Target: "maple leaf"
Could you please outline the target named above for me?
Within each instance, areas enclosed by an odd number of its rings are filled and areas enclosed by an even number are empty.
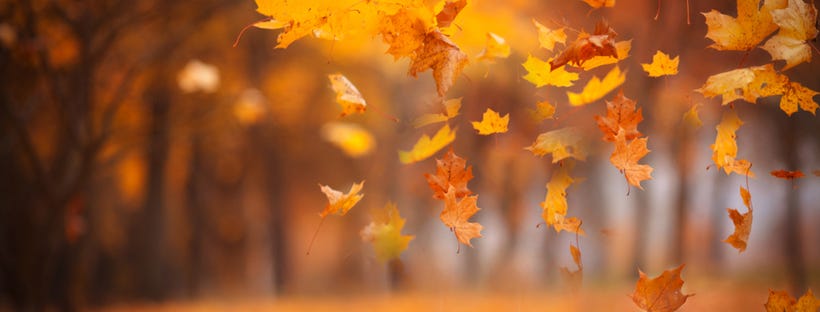
[[[429,186],[433,192],[433,197],[437,199],[445,199],[445,194],[452,186],[455,193],[455,197],[459,198],[473,194],[468,188],[467,184],[473,177],[472,170],[472,166],[467,167],[465,159],[458,156],[450,149],[442,159],[436,159],[436,171],[435,175],[425,173],[425,178],[427,179]]]
[[[788,7],[781,9],[776,9],[771,11],[771,15],[774,23],[780,27],[779,32],[768,40],[762,47],[765,50],[771,55],[773,60],[786,60],[786,65],[782,70],[786,70],[803,62],[811,62],[811,49],[807,42],[817,36],[818,32],[816,27],[817,13],[814,3],[808,4],[802,0],[788,0]]]
[[[353,184],[351,188],[347,194],[345,194],[340,191],[335,190],[325,185],[319,185],[321,190],[327,197],[329,202],[325,209],[320,213],[320,217],[324,218],[330,214],[336,214],[342,216],[346,214],[355,204],[359,202],[364,195],[362,194],[358,194],[363,188],[364,181]]]
[[[570,243],[570,252],[574,262],[577,266],[577,270],[573,271],[566,267],[560,267],[561,274],[563,278],[570,286],[573,291],[577,291],[581,286],[583,279],[583,266],[581,262],[581,254],[580,249]]]
[[[736,132],[743,123],[733,110],[728,110],[723,113],[721,121],[716,127],[717,133],[715,143],[711,145],[713,152],[712,159],[719,169],[722,167],[727,175],[733,172],[743,175],[748,175],[754,178],[754,173],[750,171],[751,163],[746,160],[737,160],[737,151]]]
[[[614,38],[618,34],[604,21],[600,21],[596,26],[595,30],[592,35],[582,32],[578,36],[575,41],[571,44],[560,54],[556,58],[549,62],[552,70],[568,63],[577,66],[582,66],[584,62],[596,56],[607,56],[618,57],[617,50],[614,44]]]
[[[666,270],[659,276],[650,280],[646,274],[639,270],[639,280],[637,281],[635,291],[631,296],[635,304],[640,308],[648,312],[669,312],[674,311],[680,308],[692,294],[682,294],[681,289],[684,283],[680,276],[681,272],[685,265],[681,265],[673,270]]]
[[[511,49],[509,45],[503,37],[501,37],[494,33],[488,32],[487,35],[487,42],[485,48],[477,57],[479,60],[483,60],[491,62],[498,58],[507,58],[510,54]]]
[[[503,117],[498,113],[489,108],[484,112],[481,122],[472,122],[472,125],[475,130],[477,130],[480,135],[488,135],[496,133],[504,133],[508,131],[509,115],[508,113]]]
[[[623,89],[610,101],[606,101],[606,117],[595,116],[598,126],[604,135],[603,140],[607,142],[613,142],[620,128],[624,130],[626,140],[631,140],[643,136],[637,128],[638,123],[643,120],[642,109],[636,109],[636,102],[628,98],[623,95]]]
[[[523,78],[532,83],[537,87],[541,87],[546,85],[550,85],[560,87],[567,87],[572,86],[574,81],[578,79],[579,75],[576,73],[566,71],[564,66],[553,69],[551,69],[547,62],[542,61],[536,57],[529,55],[523,66],[528,72]]]
[[[647,138],[638,138],[631,140],[627,145],[626,132],[622,127],[618,132],[615,138],[615,149],[611,155],[610,161],[625,177],[628,183],[643,190],[640,181],[651,179],[651,173],[653,169],[650,165],[638,164],[639,160],[649,153],[647,146]]]
[[[573,127],[568,127],[546,132],[539,135],[531,146],[525,148],[537,156],[541,156],[552,153],[552,163],[556,163],[566,158],[571,157],[583,161],[586,157],[586,152],[581,146],[581,140],[582,138],[578,129]]]
[[[782,97],[780,103],[780,109],[790,116],[791,114],[798,111],[798,106],[803,110],[811,113],[814,115],[818,105],[813,99],[814,96],[820,93],[805,87],[798,83],[794,82],[790,82],[785,93]]]
[[[658,77],[666,75],[674,75],[678,73],[679,57],[677,55],[674,59],[670,59],[670,56],[658,50],[654,56],[651,64],[641,64],[644,70],[648,73],[650,77]]]
[[[437,25],[440,28],[444,28],[449,27],[452,22],[463,8],[467,5],[467,0],[447,0],[444,5],[441,11],[436,15]]]
[[[536,102],[536,107],[534,110],[530,109],[529,112],[534,119],[539,122],[543,121],[547,119],[554,119],[554,115],[556,110],[556,107],[547,101],[542,101],[537,103]]]
[[[616,51],[616,56],[604,55],[593,56],[593,57],[586,61],[581,65],[581,68],[586,71],[605,65],[614,64],[629,57],[629,53],[631,50],[631,40],[624,41],[619,41],[614,44]]]
[[[751,204],[751,196],[749,192],[746,188],[740,187],[740,193],[744,203],[748,210],[747,212],[742,214],[736,209],[727,208],[727,212],[735,227],[734,232],[723,241],[728,243],[741,252],[745,251],[750,234],[753,220],[753,212]]]
[[[461,102],[463,98],[459,98],[451,99],[444,101],[443,105],[444,107],[444,112],[435,114],[425,114],[421,116],[414,120],[413,125],[415,128],[419,128],[428,125],[447,121],[457,116],[462,105]]]
[[[540,46],[541,47],[550,51],[552,51],[557,43],[565,44],[567,37],[564,31],[564,27],[555,30],[548,28],[540,23],[534,19],[532,19],[533,24],[535,25],[538,31],[538,38]]]
[[[782,179],[791,180],[800,178],[804,177],[804,174],[799,170],[793,171],[781,170],[777,170],[775,171],[771,171],[770,174],[775,177]]]
[[[603,7],[614,7],[615,3],[615,0],[581,0],[586,3],[591,7],[595,9]]]
[[[685,121],[691,126],[695,128],[698,128],[702,126],[702,122],[700,118],[698,113],[698,109],[699,105],[695,104],[697,105],[692,105],[688,111],[684,114],[683,119]]]
[[[441,129],[440,128],[432,138],[425,134],[417,142],[410,151],[399,151],[399,156],[401,163],[408,164],[420,161],[430,157],[438,151],[455,140],[455,131],[450,129],[449,125],[444,125]]]
[[[343,110],[341,114],[341,118],[349,114],[358,113],[364,113],[366,109],[366,103],[358,89],[343,75],[338,73],[328,75],[333,90],[336,94],[336,102],[340,104]]]
[[[550,180],[546,185],[547,192],[544,201],[540,203],[542,210],[542,218],[548,226],[552,226],[557,233],[563,230],[580,234],[584,234],[584,230],[580,228],[581,223],[580,219],[574,217],[566,218],[568,206],[566,196],[566,189],[574,182],[573,178],[569,175],[569,171],[573,165],[572,161],[568,161],[552,172]]]
[[[483,236],[480,233],[483,227],[478,223],[467,221],[480,209],[476,204],[478,195],[470,196],[466,196],[457,201],[456,193],[458,192],[451,185],[445,195],[445,207],[440,216],[441,221],[453,232],[459,242],[468,246],[472,247],[470,240],[474,238],[479,238]]]
[[[771,11],[785,6],[785,1],[781,0],[764,0],[761,8],[760,4],[760,0],[737,0],[737,8],[738,18],[725,15],[715,10],[701,14],[705,16],[708,29],[706,37],[715,42],[709,47],[719,50],[749,51],[754,48],[764,39],[777,29],[777,25],[772,21]]]
[[[602,80],[595,76],[590,80],[580,93],[567,92],[567,94],[569,101],[572,106],[582,106],[597,101],[622,84],[625,80],[626,72],[621,72],[618,66],[615,66]]]
[[[377,260],[383,262],[393,259],[398,258],[401,253],[407,249],[409,242],[415,237],[412,235],[402,235],[401,232],[406,220],[401,217],[395,204],[388,202],[383,209],[374,209],[370,211],[371,221],[360,233],[362,240],[371,243],[375,252]]]
[[[764,306],[767,312],[816,312],[820,307],[820,302],[814,295],[809,288],[806,293],[797,300],[792,297],[785,291],[774,291],[770,289],[768,299]]]
[[[399,10],[394,14],[384,17],[380,23],[378,30],[381,35],[383,41],[389,46],[387,52],[394,56],[395,60],[404,57],[412,57],[418,50],[423,48],[428,33],[435,29],[435,19],[430,10],[424,6],[406,7]]]
[[[450,88],[454,83],[456,79],[468,62],[467,55],[462,52],[452,41],[439,31],[433,31],[426,35],[423,46],[416,50],[416,55],[412,58],[409,71],[408,73],[414,77],[420,72],[432,69],[439,96],[443,96]]]
[[[374,149],[376,144],[373,135],[366,129],[356,124],[339,122],[330,122],[321,127],[321,134],[323,138],[341,149],[346,154],[351,157],[356,158],[370,154]]]

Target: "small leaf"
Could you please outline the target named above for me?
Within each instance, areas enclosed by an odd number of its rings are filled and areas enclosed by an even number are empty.
[[[479,60],[483,60],[487,61],[492,62],[499,58],[506,58],[510,55],[511,49],[509,45],[504,38],[494,33],[489,32],[486,34],[487,38],[487,42],[485,48],[477,57]]]
[[[538,31],[538,36],[540,47],[552,51],[557,43],[564,45],[566,41],[567,37],[564,31],[564,27],[554,30],[550,29],[533,19],[532,22],[536,27]]]
[[[578,36],[575,41],[571,44],[560,54],[555,59],[549,62],[551,69],[555,69],[568,63],[572,65],[580,67],[587,61],[596,56],[610,56],[616,58],[618,57],[618,53],[614,43],[614,39],[618,34],[604,21],[600,21],[596,26],[595,30],[592,35],[582,32]]]
[[[416,77],[418,73],[431,69],[435,80],[439,96],[443,96],[450,89],[461,72],[468,62],[468,57],[452,41],[439,31],[433,31],[426,35],[423,46],[417,50],[415,55],[411,60],[409,75]]]
[[[712,159],[718,168],[723,168],[727,175],[733,173],[754,177],[754,173],[750,169],[752,164],[746,160],[737,160],[737,151],[736,132],[743,123],[738,117],[734,110],[726,110],[723,114],[720,124],[716,125],[717,135],[714,144],[710,145],[713,151]]]
[[[648,73],[650,77],[658,77],[668,75],[674,75],[678,73],[679,57],[677,55],[674,59],[670,59],[670,56],[658,50],[654,56],[651,64],[642,64],[643,69]]]
[[[626,134],[623,128],[621,128],[615,138],[615,149],[611,155],[610,161],[625,177],[628,183],[643,190],[640,182],[644,180],[652,179],[651,174],[654,169],[650,165],[638,164],[639,160],[651,151],[647,149],[647,138],[638,138],[631,140],[627,145]]]
[[[425,134],[417,142],[410,151],[399,151],[399,157],[401,162],[405,164],[414,163],[428,158],[455,140],[455,131],[450,129],[449,125],[444,125],[432,138]]]
[[[804,177],[804,174],[799,170],[794,171],[780,170],[775,170],[777,171],[773,171],[769,174],[777,178],[789,180],[798,179]]]
[[[568,99],[572,106],[582,106],[596,101],[602,98],[607,94],[625,82],[626,73],[620,71],[619,67],[615,66],[602,80],[595,76],[590,80],[580,93],[567,92]]]
[[[319,185],[321,190],[327,197],[329,202],[325,209],[319,214],[323,218],[330,214],[336,214],[342,216],[346,214],[351,208],[361,200],[364,195],[362,194],[358,194],[363,188],[364,181],[354,184],[353,185],[347,194],[341,192],[333,189],[325,185]]]
[[[684,283],[680,276],[684,264],[672,270],[666,270],[659,276],[650,280],[646,274],[639,270],[639,280],[637,281],[635,291],[631,296],[635,304],[640,308],[648,312],[668,312],[675,311],[681,307],[692,294],[682,294],[681,289]]]
[[[331,82],[331,86],[336,94],[336,101],[342,108],[341,117],[354,113],[364,113],[366,109],[366,103],[358,89],[344,76],[341,74],[332,74],[327,76]]]
[[[554,115],[556,111],[556,107],[547,101],[542,101],[537,103],[536,102],[536,107],[534,110],[530,109],[529,110],[530,115],[537,121],[540,122],[549,119],[554,119]]]
[[[643,120],[642,109],[636,109],[636,102],[624,96],[622,90],[610,101],[606,101],[606,117],[594,116],[599,128],[604,135],[603,140],[607,142],[613,142],[620,128],[624,130],[626,139],[631,140],[642,136],[641,132],[637,130],[637,125]]]
[[[395,203],[387,203],[384,208],[371,210],[371,221],[360,233],[362,240],[371,243],[375,252],[377,259],[382,262],[397,258],[403,251],[407,249],[409,242],[415,237],[411,235],[402,235],[401,232],[406,220],[401,217]]]
[[[457,116],[462,105],[461,102],[462,98],[456,98],[444,101],[444,112],[435,114],[425,114],[419,117],[413,121],[413,127],[418,128],[428,125],[447,121]]]
[[[552,154],[552,163],[556,163],[564,159],[571,157],[583,161],[586,157],[586,152],[581,146],[581,136],[577,128],[569,127],[564,128],[543,133],[538,136],[533,144],[525,149],[530,151],[537,156],[542,156],[548,154]]]
[[[740,186],[740,193],[744,203],[748,210],[747,212],[742,214],[736,209],[727,208],[727,212],[735,227],[734,232],[723,241],[728,243],[741,252],[745,251],[750,234],[753,220],[753,213],[751,203],[751,196],[748,190]]]
[[[484,112],[481,122],[472,122],[473,128],[478,131],[478,134],[483,135],[490,135],[496,133],[504,133],[508,131],[509,113],[502,117],[501,118],[500,114],[489,108]]]
[[[554,69],[550,69],[548,62],[544,62],[536,57],[529,55],[523,66],[528,72],[523,78],[538,87],[549,85],[560,87],[568,87],[573,85],[574,81],[579,78],[578,74],[576,73],[566,71],[564,66],[558,67]]]
[[[468,189],[467,184],[473,177],[472,170],[472,166],[466,167],[466,159],[457,156],[451,148],[442,159],[436,159],[436,171],[435,175],[425,174],[425,178],[427,179],[429,186],[433,192],[433,197],[437,199],[444,199],[446,194],[450,187],[454,187],[455,196],[459,198],[472,194],[472,192]]]

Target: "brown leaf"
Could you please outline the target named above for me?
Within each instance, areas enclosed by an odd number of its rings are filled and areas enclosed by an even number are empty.
[[[646,274],[639,270],[639,280],[637,281],[635,291],[631,296],[635,304],[640,308],[648,312],[668,312],[675,311],[686,302],[687,298],[694,294],[682,294],[681,288],[684,283],[680,276],[680,274],[685,265],[682,265],[672,270],[666,270],[659,276],[653,279],[649,279]]]
[[[458,156],[450,149],[442,159],[436,159],[436,171],[435,175],[425,174],[427,180],[430,187],[434,194],[433,197],[437,199],[445,199],[445,194],[451,186],[455,189],[455,197],[460,198],[473,194],[467,187],[467,182],[473,178],[472,170],[472,166],[467,167],[465,159]]]
[[[563,52],[550,62],[551,70],[552,70],[568,63],[580,67],[586,61],[596,56],[609,56],[617,58],[617,50],[614,44],[614,39],[618,34],[603,20],[596,25],[595,32],[591,35],[581,32],[573,43],[568,46]]]
[[[595,116],[598,126],[604,135],[603,140],[609,142],[614,142],[619,129],[623,128],[625,132],[625,136],[626,140],[631,140],[643,136],[637,128],[638,123],[643,120],[642,109],[636,109],[636,102],[628,98],[623,95],[623,89],[610,101],[606,101],[606,117]]]
[[[745,251],[750,234],[753,220],[753,215],[751,203],[751,196],[749,192],[746,188],[740,187],[740,193],[744,203],[748,210],[747,212],[742,214],[736,209],[727,208],[730,219],[732,220],[735,227],[733,234],[732,234],[723,241],[728,243],[741,252]]]
[[[775,171],[771,171],[771,175],[778,178],[782,179],[791,180],[801,178],[805,176],[800,170],[793,171],[781,170],[777,170]]]
[[[418,73],[431,69],[436,82],[438,94],[442,97],[447,92],[468,62],[468,57],[452,41],[439,31],[438,30],[430,32],[426,35],[423,46],[416,50],[416,53],[411,62],[408,74],[416,78]]]

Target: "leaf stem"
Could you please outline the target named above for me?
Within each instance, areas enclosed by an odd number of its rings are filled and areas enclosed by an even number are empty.
[[[310,252],[312,248],[314,242],[323,223],[326,217],[325,215],[324,217],[322,217],[320,222],[316,229],[310,241],[306,255],[310,255]]]

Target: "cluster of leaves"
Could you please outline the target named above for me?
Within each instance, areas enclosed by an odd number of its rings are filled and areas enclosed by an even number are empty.
[[[459,12],[468,4],[466,0],[443,0],[433,5],[417,0],[373,1],[342,0],[338,1],[312,1],[257,0],[258,11],[268,18],[253,25],[261,28],[282,30],[277,39],[277,48],[285,48],[296,40],[308,35],[331,40],[342,40],[349,36],[378,36],[389,46],[386,52],[396,59],[409,58],[409,76],[431,69],[442,111],[420,115],[412,124],[416,128],[445,123],[432,137],[424,133],[410,150],[399,151],[399,160],[405,164],[419,162],[433,156],[456,140],[456,130],[449,121],[458,116],[462,105],[461,98],[444,99],[470,58],[448,38]],[[783,72],[811,59],[811,49],[807,41],[815,38],[817,13],[814,4],[798,0],[763,0],[737,0],[737,18],[713,10],[704,14],[708,28],[707,37],[715,42],[710,47],[719,50],[749,51],[761,46],[774,60],[785,60],[786,65],[778,71],[772,63],[732,70],[710,76],[701,88],[693,90],[708,98],[721,96],[724,108],[712,149],[714,164],[728,174],[735,173],[747,176],[746,187],[739,190],[748,212],[741,213],[734,209],[727,209],[736,231],[724,240],[741,252],[746,249],[752,223],[752,206],[747,177],[754,177],[750,161],[738,158],[737,133],[742,123],[733,104],[737,99],[752,103],[763,97],[780,96],[780,107],[789,116],[801,109],[814,114],[818,106],[812,97],[819,93],[789,79]],[[597,23],[593,32],[578,31],[566,25],[548,27],[533,19],[540,45],[547,53],[546,59],[530,54],[522,65],[528,73],[522,77],[537,87],[570,88],[584,76],[592,75],[578,92],[566,91],[566,105],[579,109],[599,101],[626,82],[626,73],[617,64],[629,57],[632,40],[616,41],[617,31],[603,20]],[[574,126],[563,126],[540,133],[527,149],[537,156],[551,155],[552,168],[545,198],[541,204],[543,221],[557,232],[566,231],[576,234],[576,244],[570,246],[570,254],[578,270],[560,269],[572,287],[580,287],[583,271],[578,236],[584,234],[581,218],[568,217],[567,189],[577,180],[570,175],[576,161],[585,161],[587,154],[580,131]],[[605,102],[605,114],[593,117],[603,135],[601,140],[615,145],[609,161],[623,175],[628,185],[644,190],[640,182],[652,179],[653,167],[638,162],[649,153],[647,138],[637,127],[643,119],[642,109],[621,91]],[[468,220],[478,211],[477,197],[467,186],[472,177],[472,167],[451,150],[436,162],[436,172],[425,176],[435,199],[445,202],[439,218],[454,234],[459,243],[472,247],[471,239],[481,237],[482,225]],[[636,305],[647,311],[673,311],[679,308],[691,294],[682,294],[681,265],[651,280],[641,271],[632,298]],[[361,233],[362,239],[372,243],[379,260],[396,259],[414,237],[400,234],[405,222],[393,203],[384,208],[371,213],[373,221]],[[367,104],[358,89],[342,74],[328,75],[343,116],[366,112]],[[329,214],[343,215],[361,199],[362,182],[354,185],[347,194],[321,186],[330,203],[321,214],[322,220]],[[680,59],[657,50],[650,63],[641,64],[648,77],[677,75]],[[480,136],[508,132],[509,117],[487,108],[481,120],[471,124]],[[487,47],[475,58],[489,62],[510,56],[510,48],[505,39],[494,33],[486,33]],[[538,122],[556,118],[558,106],[546,100],[537,102],[531,113]],[[766,308],[805,305],[803,297],[797,302],[787,295],[773,298],[774,291]],[[362,150],[363,139],[352,140],[327,134],[330,140],[346,150]],[[691,125],[699,127],[698,105],[693,105],[683,118]],[[615,0],[583,0],[593,9],[615,7]],[[772,176],[792,180],[803,177],[802,172],[773,171]],[[590,74],[591,69],[612,66],[602,78]],[[576,35],[568,44],[567,31]]]

